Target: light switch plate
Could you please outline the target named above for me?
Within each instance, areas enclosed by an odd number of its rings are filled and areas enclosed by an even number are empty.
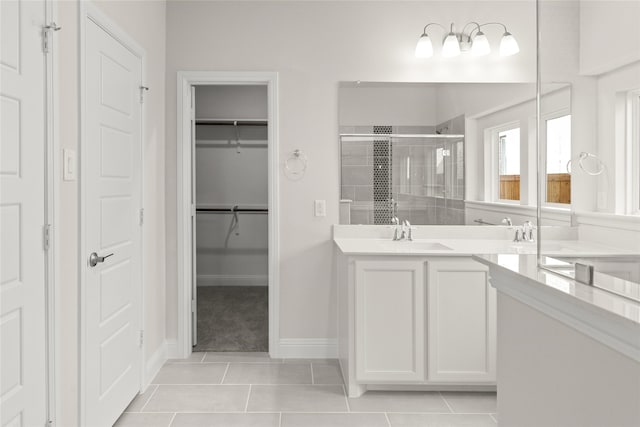
[[[326,215],[326,201],[324,200],[315,200],[314,203],[314,212],[316,217],[325,217]]]
[[[67,149],[63,149],[63,181],[75,181],[77,178],[77,168],[76,155],[75,150]]]

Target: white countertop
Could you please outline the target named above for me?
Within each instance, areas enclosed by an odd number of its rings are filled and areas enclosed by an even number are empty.
[[[477,254],[536,254],[536,242],[515,242],[505,239],[457,238],[415,239],[411,241],[394,241],[390,239],[370,238],[335,238],[334,242],[341,252],[348,255],[397,255],[411,256],[415,255],[444,256],[469,256]],[[545,255],[559,257],[600,257],[629,256],[638,255],[628,251],[621,250],[610,246],[577,240],[550,240],[542,242],[542,250]]]
[[[625,298],[595,286],[590,286],[545,270],[538,267],[536,255],[501,254],[473,255],[475,260],[489,266],[492,285],[505,294],[517,299],[607,345],[640,362],[640,302]],[[604,285],[612,289],[624,291],[635,296],[640,295],[640,285],[610,276],[596,273],[595,284]],[[543,263],[553,263],[554,260],[544,257]]]

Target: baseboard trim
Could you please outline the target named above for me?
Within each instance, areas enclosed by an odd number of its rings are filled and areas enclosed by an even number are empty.
[[[268,275],[197,275],[197,286],[268,286]]]
[[[338,355],[336,339],[316,338],[284,338],[279,340],[279,357],[286,359],[292,358],[309,359],[335,359]]]
[[[163,341],[162,343],[148,359],[145,364],[145,376],[142,390],[140,391],[144,392],[163,366],[168,359],[167,354],[167,342]]]
[[[183,357],[180,353],[178,347],[177,341],[175,340],[167,340],[165,341],[166,345],[166,349],[167,359],[179,359]]]

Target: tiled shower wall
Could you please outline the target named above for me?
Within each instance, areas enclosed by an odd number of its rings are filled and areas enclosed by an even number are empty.
[[[390,153],[387,140],[383,142],[348,142],[342,144],[342,157],[341,198],[351,200],[350,224],[391,224],[392,206],[390,199],[394,196],[398,205],[397,215],[402,220],[407,219],[413,224],[465,224],[464,201],[450,198],[438,197],[434,194],[422,189],[416,189],[409,191],[402,187],[400,177],[399,156],[393,157],[403,148],[394,148]],[[340,126],[340,133],[381,133],[428,134],[435,133],[437,128],[443,133],[455,133],[464,134],[464,117],[461,116],[437,126]],[[411,154],[412,174],[423,175],[429,172],[429,168],[434,168],[434,159],[430,159],[423,153],[415,152],[413,147]],[[454,189],[453,194],[464,195],[464,184],[461,188]],[[391,174],[388,173],[389,164],[392,164]]]

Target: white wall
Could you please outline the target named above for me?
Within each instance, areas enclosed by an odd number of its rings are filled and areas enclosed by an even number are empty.
[[[165,140],[164,118],[165,94],[165,38],[166,6],[164,1],[101,1],[96,4],[102,10],[146,50],[145,84],[151,88],[146,96],[144,138],[144,204],[145,214],[144,237],[144,281],[145,345],[144,350],[149,362],[154,356],[161,357],[165,338],[165,277],[163,269],[158,267],[165,263]],[[78,289],[78,182],[57,181],[60,210],[59,227],[57,231],[59,264],[58,288],[60,305],[59,344],[61,353],[58,361],[61,369],[58,400],[59,409],[57,426],[78,426]],[[79,76],[78,71],[78,2],[57,1],[57,23],[65,29],[56,33],[58,50],[58,68],[57,73],[59,100],[58,116],[60,148],[79,149],[78,125]]]
[[[206,85],[196,86],[196,118],[234,119],[257,119],[266,120],[268,115],[267,93],[267,89],[266,85],[238,85],[226,86],[220,85],[214,86]]]
[[[611,71],[620,67],[640,60],[640,11],[640,2],[632,0],[602,0],[598,1],[590,0],[580,0],[580,73],[587,75],[596,75]]]
[[[536,92],[535,82],[526,83],[494,83],[444,84],[438,85],[437,98],[437,121],[441,122],[463,114],[468,118],[503,109],[521,102],[535,98]]]
[[[627,160],[626,142],[627,136],[627,124],[625,119],[626,98],[627,91],[640,89],[640,62],[633,63],[597,77],[597,154],[606,166],[604,173],[598,177],[592,177],[591,180],[596,183],[599,196],[598,211],[622,214],[627,214],[626,198],[628,165]]]
[[[166,131],[169,139],[166,156],[167,186],[167,336],[171,339],[176,337],[177,314],[175,302],[177,298],[175,200],[176,70],[259,70],[279,72],[279,137],[281,164],[292,150],[300,148],[308,155],[309,161],[305,178],[294,183],[281,174],[280,194],[281,230],[280,253],[280,302],[281,338],[336,338],[335,285],[333,279],[331,225],[338,222],[339,176],[338,111],[338,82],[343,81],[437,82],[442,81],[472,82],[489,81],[525,82],[535,81],[535,1],[401,2],[269,2],[181,2],[169,2],[167,13],[167,94]],[[464,23],[471,20],[504,22],[518,39],[522,53],[508,58],[500,58],[495,54],[479,59],[465,55],[449,60],[439,58],[417,61],[413,54],[417,39],[427,21]],[[327,199],[327,218],[313,218],[313,199]],[[498,39],[501,34],[499,28],[487,29],[487,37]]]
[[[437,122],[436,94],[438,85],[430,84],[401,84],[367,85],[363,83],[359,85],[341,85],[338,98],[339,122],[340,126],[361,126],[384,125],[402,126],[423,125],[435,126]]]

